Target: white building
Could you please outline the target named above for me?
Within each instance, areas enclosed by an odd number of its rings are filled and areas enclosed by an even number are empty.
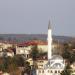
[[[1,74],[3,75],[10,75],[10,74],[6,72],[6,73]]]
[[[9,43],[5,41],[6,42],[0,42],[0,52],[2,49],[6,49],[13,46],[13,44]]]
[[[52,30],[50,25],[50,21],[49,20],[48,31],[48,61],[44,66],[44,68],[37,68],[36,71],[36,75],[60,75],[61,71],[64,69],[65,65],[65,63],[63,59],[60,55],[52,55]]]
[[[24,55],[26,57],[24,58],[29,58],[31,48],[30,50],[30,47],[26,46],[28,47],[23,46],[25,47],[16,46],[16,55]]]

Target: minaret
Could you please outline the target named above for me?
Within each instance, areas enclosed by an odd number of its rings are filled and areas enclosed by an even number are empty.
[[[52,53],[52,31],[51,27],[50,22],[49,20],[48,29],[48,59],[51,59]]]

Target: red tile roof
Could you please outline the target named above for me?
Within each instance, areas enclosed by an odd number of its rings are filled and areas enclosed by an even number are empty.
[[[31,40],[33,41],[29,41],[18,44],[18,46],[25,46],[36,45],[47,45],[47,42],[42,41],[38,40]]]

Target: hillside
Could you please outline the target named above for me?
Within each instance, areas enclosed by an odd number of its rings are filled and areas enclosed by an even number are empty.
[[[13,41],[17,42],[21,42],[30,40],[37,39],[46,41],[47,39],[47,34],[0,34],[0,40]],[[71,41],[75,42],[75,38],[74,37],[64,36],[57,36],[53,35],[53,40],[59,40],[61,42],[67,42]]]

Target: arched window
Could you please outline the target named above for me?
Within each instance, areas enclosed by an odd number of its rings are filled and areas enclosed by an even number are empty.
[[[41,70],[39,70],[39,73],[41,73]]]
[[[48,72],[49,74],[49,69]]]
[[[53,73],[52,69],[51,72],[52,73]]]
[[[41,72],[44,73],[44,70]]]
[[[59,70],[58,73],[61,73]]]
[[[56,73],[57,73],[56,69],[55,72]]]

